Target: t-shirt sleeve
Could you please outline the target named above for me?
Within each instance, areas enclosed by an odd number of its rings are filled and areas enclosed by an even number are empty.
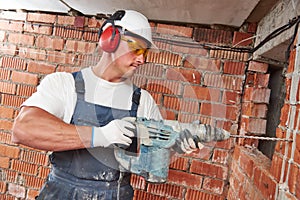
[[[75,90],[73,77],[70,73],[62,72],[58,72],[56,73],[50,74],[45,77],[37,88],[37,91],[22,104],[22,106],[31,106],[38,107],[64,120],[65,116],[66,109],[70,108],[74,97],[74,90]]]
[[[141,94],[140,105],[138,112],[138,117],[144,117],[148,119],[161,120],[162,118],[159,108],[156,103],[152,96],[146,91],[145,90],[141,90]]]

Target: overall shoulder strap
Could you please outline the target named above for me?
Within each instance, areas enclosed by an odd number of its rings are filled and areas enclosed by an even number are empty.
[[[80,71],[72,73],[75,83],[75,89],[77,94],[77,98],[82,99],[83,101],[84,97],[85,91],[85,86],[83,78],[82,73],[83,72]]]
[[[140,103],[141,89],[142,88],[140,88],[135,85],[133,85],[133,92],[134,90],[132,97],[132,105],[130,113],[131,118],[132,117],[137,117],[137,110]]]

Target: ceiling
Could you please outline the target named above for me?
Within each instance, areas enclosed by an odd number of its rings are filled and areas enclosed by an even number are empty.
[[[139,11],[145,15],[151,20],[181,23],[210,24],[208,25],[217,24],[226,25],[236,27],[242,26],[245,20],[254,22],[258,22],[272,7],[278,0],[43,0],[0,0],[0,9],[7,10],[23,9],[25,10],[66,13],[70,13],[70,10],[76,10],[85,15],[91,16],[99,14],[111,14],[119,9],[133,9]]]

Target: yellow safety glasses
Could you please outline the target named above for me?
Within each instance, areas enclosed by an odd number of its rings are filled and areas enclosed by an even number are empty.
[[[121,40],[125,41],[126,42],[127,42],[129,49],[138,56],[143,54],[143,55],[145,59],[148,53],[148,49],[144,47],[142,47],[142,46],[139,42],[132,38],[129,38],[121,37]]]

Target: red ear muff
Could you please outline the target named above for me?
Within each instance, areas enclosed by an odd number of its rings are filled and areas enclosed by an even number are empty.
[[[117,48],[119,45],[121,37],[120,33],[117,27],[110,26],[103,31],[100,36],[99,44],[103,51],[110,53],[114,52]]]

